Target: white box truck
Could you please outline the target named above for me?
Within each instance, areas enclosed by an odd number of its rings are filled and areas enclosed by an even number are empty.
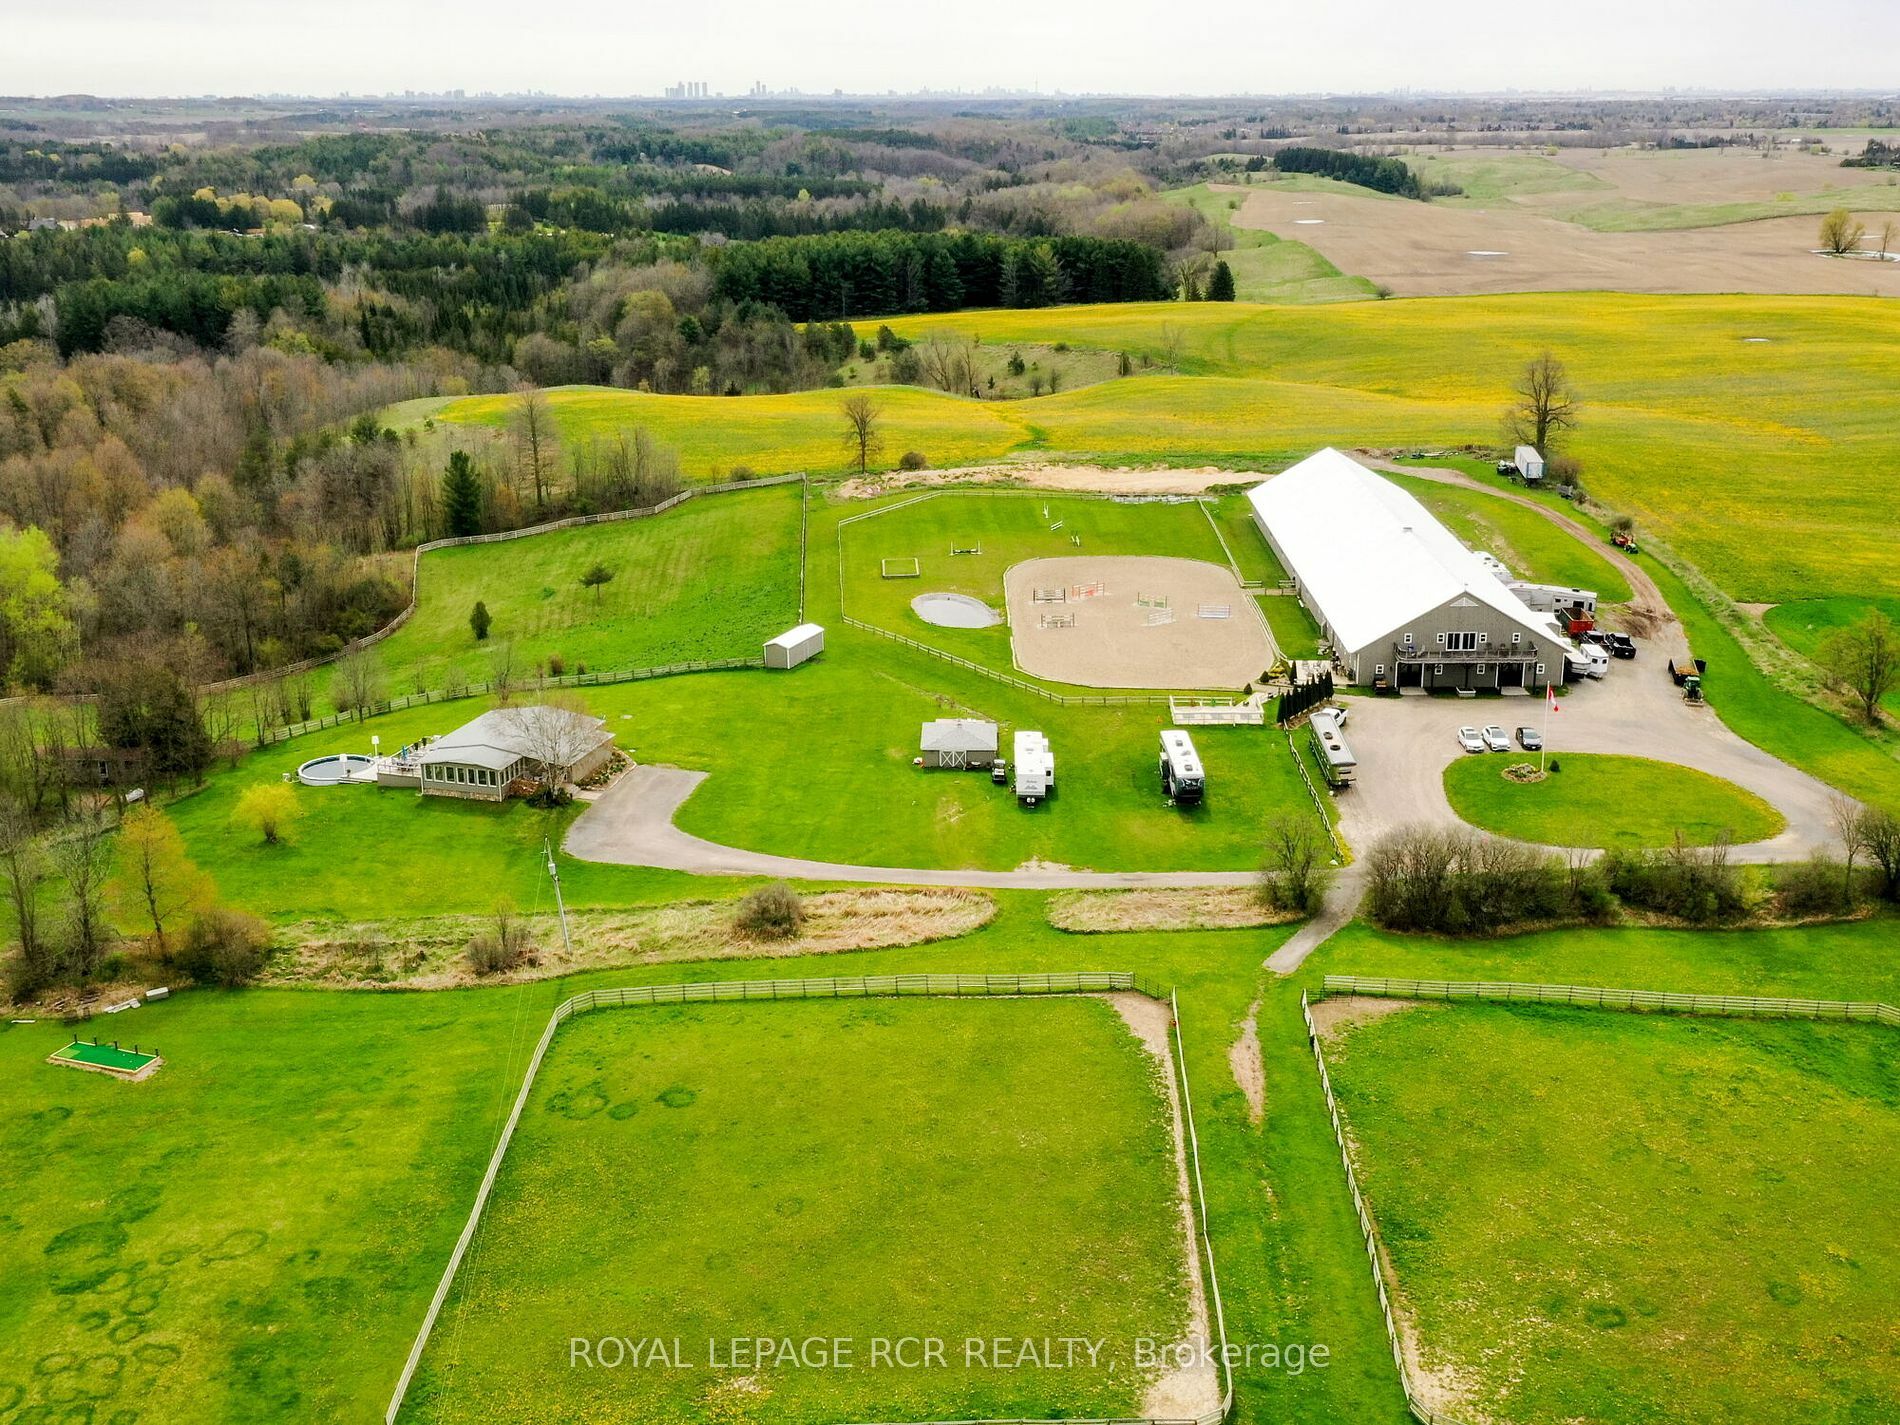
[[[1159,771],[1162,788],[1172,804],[1198,804],[1204,800],[1206,787],[1204,770],[1194,745],[1188,733],[1179,729],[1167,729],[1160,733]]]
[[[1033,806],[1053,793],[1055,786],[1055,760],[1048,740],[1042,732],[1018,730],[1014,735],[1014,789],[1019,802],[1027,806]]]

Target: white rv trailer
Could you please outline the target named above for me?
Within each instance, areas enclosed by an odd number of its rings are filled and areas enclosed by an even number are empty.
[[[1328,782],[1334,789],[1350,785],[1356,780],[1356,759],[1341,730],[1342,714],[1330,709],[1320,709],[1313,713],[1308,724],[1315,752]]]
[[[1167,729],[1160,732],[1159,770],[1162,787],[1173,804],[1195,804],[1204,800],[1206,787],[1205,773],[1197,751],[1188,733],[1179,729]]]
[[[1053,793],[1055,788],[1055,760],[1048,740],[1042,732],[1018,730],[1014,735],[1014,785],[1017,798],[1023,805],[1032,806]]]

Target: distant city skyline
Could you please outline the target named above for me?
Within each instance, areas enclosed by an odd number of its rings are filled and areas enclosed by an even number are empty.
[[[1792,0],[1692,0],[1671,5],[1615,0],[1568,12],[1509,0],[1474,0],[1451,9],[1391,0],[1299,9],[1217,0],[1169,15],[1122,0],[1056,0],[991,16],[938,2],[876,8],[834,0],[718,0],[695,7],[626,6],[605,0],[574,0],[525,12],[494,0],[468,0],[453,9],[387,0],[344,0],[292,13],[242,0],[189,0],[181,9],[156,10],[124,0],[75,0],[27,5],[15,3],[0,56],[0,92],[19,95],[83,94],[149,96],[446,92],[656,98],[680,83],[704,84],[706,99],[800,90],[808,95],[1002,91],[1161,95],[1466,92],[1894,90],[1900,42],[1900,6],[1889,0],[1842,0],[1818,23],[1811,5]]]

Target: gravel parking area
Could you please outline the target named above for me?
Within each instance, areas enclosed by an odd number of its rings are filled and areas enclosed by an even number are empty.
[[[1615,660],[1602,681],[1582,680],[1559,700],[1560,712],[1548,716],[1541,698],[1353,698],[1347,734],[1359,761],[1357,783],[1339,801],[1342,834],[1360,853],[1390,831],[1408,825],[1462,826],[1442,788],[1444,767],[1465,754],[1456,745],[1456,728],[1497,723],[1512,733],[1519,724],[1542,728],[1550,755],[1579,752],[1630,754],[1678,764],[1722,777],[1764,798],[1787,818],[1787,828],[1775,838],[1735,849],[1736,860],[1763,862],[1797,859],[1835,840],[1829,815],[1835,792],[1826,785],[1738,737],[1708,707],[1687,705],[1667,674],[1669,641],[1640,641],[1636,660]],[[1712,697],[1720,697],[1719,670],[1713,670]]]

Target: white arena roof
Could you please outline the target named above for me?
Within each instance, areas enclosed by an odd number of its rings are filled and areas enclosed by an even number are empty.
[[[1550,617],[1531,610],[1469,549],[1409,493],[1334,448],[1327,447],[1247,493],[1307,601],[1330,627],[1341,652],[1356,652],[1460,595],[1469,595],[1543,636],[1565,642]]]

